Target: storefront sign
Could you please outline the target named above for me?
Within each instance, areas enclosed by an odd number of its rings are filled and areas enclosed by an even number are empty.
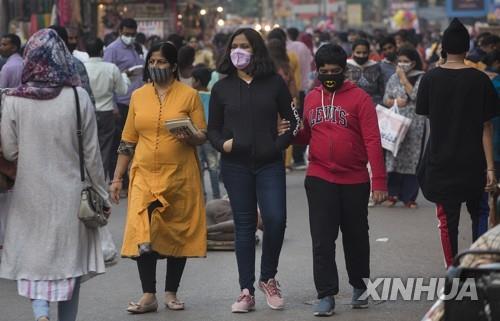
[[[138,32],[142,32],[143,33],[148,37],[155,35],[155,36],[159,36],[160,38],[164,38],[164,27],[165,25],[163,20],[139,21],[138,22]]]
[[[488,14],[490,7],[490,0],[446,0],[446,4],[447,14],[450,17],[484,17]]]

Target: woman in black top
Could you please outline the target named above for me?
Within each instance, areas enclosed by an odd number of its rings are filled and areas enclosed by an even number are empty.
[[[213,146],[221,152],[221,172],[231,203],[236,229],[236,253],[239,275],[241,294],[232,307],[232,312],[247,312],[254,309],[255,253],[255,235],[257,220],[257,202],[260,209],[264,225],[263,248],[259,288],[265,293],[268,305],[274,309],[283,309],[283,300],[275,278],[286,225],[286,210],[285,171],[282,153],[288,146],[298,129],[298,116],[293,105],[292,98],[284,81],[277,73],[261,36],[254,29],[244,28],[235,32],[230,39],[223,60],[218,68],[218,72],[229,76],[219,81],[213,88],[211,95],[208,129],[208,137]],[[279,136],[277,132],[277,120],[278,114],[284,119],[290,121],[290,130]]]

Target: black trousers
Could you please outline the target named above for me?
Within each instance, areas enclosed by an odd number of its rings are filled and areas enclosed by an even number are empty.
[[[111,159],[113,154],[116,154],[116,150],[117,149],[113,150],[113,143],[115,132],[115,117],[112,111],[105,111],[101,112],[97,111],[96,115],[98,131],[98,138],[99,142],[102,161],[106,179],[112,179],[114,174],[114,168],[110,172],[111,164]]]
[[[367,288],[362,278],[369,278],[370,271],[369,267],[370,257],[368,214],[367,208],[370,191],[369,183],[342,185],[331,183],[315,177],[308,176],[305,181],[305,185],[309,207],[309,216],[313,250],[313,264],[314,280],[319,299],[337,294],[339,290],[339,281],[335,255],[336,249],[335,243],[340,229],[342,233],[342,240],[349,282],[354,288],[361,289]]]
[[[441,241],[446,265],[447,268],[452,265],[454,257],[458,254],[458,244],[459,224],[461,208],[461,202],[436,203],[437,211],[437,215],[439,222],[439,228]],[[481,198],[469,200],[465,202],[472,221],[472,240],[473,242],[488,229],[488,209],[481,208],[483,206],[487,206],[487,195],[483,195],[485,202],[482,202]]]
[[[120,117],[115,118],[115,128],[113,138],[112,147],[112,151],[109,163],[109,167],[108,171],[111,173],[111,177],[113,177],[117,161],[118,156],[117,151],[121,140],[121,136],[124,128],[128,113],[129,107],[128,105],[121,104],[117,104],[118,109],[119,111]],[[126,171],[123,177],[123,185],[124,191],[128,189],[129,182],[128,171]]]
[[[156,293],[156,271],[157,261],[159,257],[157,253],[154,252],[150,253],[144,254],[137,258],[137,262],[143,293]],[[167,266],[165,288],[165,292],[177,292],[186,263],[186,258],[179,258],[169,257],[167,260]],[[148,207],[148,213],[150,220],[153,210],[161,205],[157,200]]]

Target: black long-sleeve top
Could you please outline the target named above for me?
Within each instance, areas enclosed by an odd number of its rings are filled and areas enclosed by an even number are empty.
[[[212,90],[209,107],[208,138],[213,146],[222,153],[222,158],[229,162],[255,167],[259,167],[283,159],[282,152],[288,147],[293,137],[297,133],[300,119],[294,107],[293,100],[283,79],[277,74],[262,78],[256,78],[249,84],[234,74],[217,82]],[[290,120],[291,129],[282,135],[278,137],[277,128],[278,113],[284,119]],[[232,152],[228,153],[224,152],[223,147],[224,142],[232,138],[233,140]]]

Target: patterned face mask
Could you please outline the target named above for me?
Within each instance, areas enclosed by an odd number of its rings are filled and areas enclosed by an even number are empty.
[[[171,80],[173,76],[173,71],[169,68],[168,68],[149,67],[149,73],[151,78],[154,83],[162,85],[167,83]]]
[[[399,67],[406,73],[407,73],[412,70],[413,66],[412,67],[412,63],[398,63],[398,67]]]

